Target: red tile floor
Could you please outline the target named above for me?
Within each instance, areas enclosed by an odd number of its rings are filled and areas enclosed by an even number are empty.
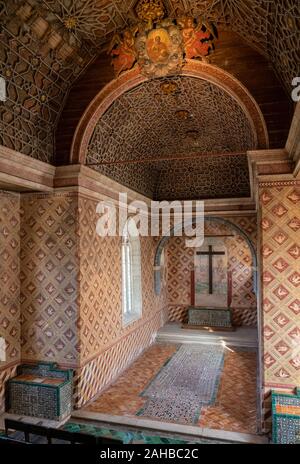
[[[197,426],[239,432],[248,432],[255,433],[256,427],[256,352],[232,351],[225,351],[224,368],[221,377],[219,389],[215,405],[203,409]],[[84,410],[115,415],[134,416],[147,399],[139,396],[151,380],[176,350],[176,345],[164,344],[156,344],[151,347],[139,358],[105,391],[96,399],[84,408]]]

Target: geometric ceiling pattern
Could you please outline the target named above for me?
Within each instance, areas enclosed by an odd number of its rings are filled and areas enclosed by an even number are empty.
[[[176,78],[156,79],[145,82],[125,93],[114,101],[98,122],[89,145],[87,164],[94,162],[109,162],[135,160],[140,162],[145,159],[159,159],[180,154],[195,153],[221,153],[240,152],[255,148],[255,142],[250,123],[243,110],[233,97],[219,87],[202,79],[184,76],[177,76]],[[163,90],[169,86],[174,86],[174,91],[169,94]]]
[[[222,198],[237,196],[241,197],[249,195],[249,181],[247,160],[245,152],[256,147],[251,125],[246,115],[235,99],[219,87],[202,79],[183,76],[146,81],[115,100],[97,123],[89,144],[86,164],[94,169],[131,188],[154,199]]]
[[[87,66],[106,48],[114,32],[137,21],[135,13],[136,0],[0,0],[0,75],[6,79],[8,99],[5,103],[0,102],[0,143],[40,160],[53,163],[55,155],[54,136],[57,123],[69,92],[73,84],[84,72]],[[221,28],[235,31],[251,45],[255,47],[269,59],[285,86],[286,90],[290,92],[292,77],[300,75],[298,54],[299,46],[299,2],[294,0],[279,0],[275,2],[270,0],[163,0],[168,15],[175,16],[190,14],[212,20]]]
[[[53,163],[54,159],[54,130],[70,87],[80,74],[86,65],[93,57],[91,51],[78,49],[66,42],[63,38],[45,19],[46,13],[40,12],[41,2],[12,0],[8,1],[0,1],[0,75],[5,78],[7,85],[7,99],[4,103],[0,103],[0,143],[6,146],[43,161]]]
[[[192,160],[169,162],[165,161],[157,164],[159,175],[156,182],[154,196],[154,200],[166,200],[170,201],[175,200],[210,199],[250,197],[250,189],[248,163],[246,154],[233,155],[207,156]]]
[[[121,184],[154,200],[185,200],[200,199],[235,198],[250,197],[250,189],[248,164],[246,154],[235,155],[225,154],[223,155],[212,155],[202,156],[195,159],[150,162],[135,164],[118,164],[96,168],[103,174]]]

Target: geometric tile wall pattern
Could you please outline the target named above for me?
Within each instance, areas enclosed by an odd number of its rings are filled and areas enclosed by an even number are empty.
[[[238,235],[227,225],[206,221],[205,224],[205,234],[213,235],[230,234],[235,233],[234,237],[229,237],[224,239],[225,245],[228,251],[228,267],[232,274],[232,297],[233,321],[235,325],[256,325],[257,321],[256,310],[256,297],[253,291],[252,257],[248,246],[243,237]],[[167,273],[169,320],[175,320],[184,322],[186,318],[186,310],[191,301],[191,271],[194,267],[194,252],[193,248],[185,248],[185,241],[184,237],[171,237],[166,247],[167,253]],[[254,237],[256,229],[256,217],[246,218],[235,221],[242,223]]]
[[[152,317],[155,311],[162,309],[166,306],[165,291],[159,296],[155,296],[153,281],[153,267],[156,242],[152,237],[141,237],[142,272],[142,295],[143,299],[142,318],[126,327],[122,328],[121,266],[121,237],[99,237],[96,233],[96,226],[99,216],[96,212],[97,201],[81,196],[79,198],[79,226],[80,248],[80,312],[78,325],[80,330],[79,345],[81,365],[96,356],[111,344],[138,328]]]
[[[20,241],[19,195],[0,191],[0,337],[4,338],[6,342],[6,360],[0,363],[0,369],[9,364],[19,361],[20,357],[20,309],[19,298],[20,292],[19,269]]]
[[[270,386],[264,386],[263,389],[263,397],[262,418],[263,418],[262,429],[263,432],[270,432],[270,431],[272,427],[272,400]],[[284,386],[281,386],[280,389],[283,393],[291,394],[295,394],[294,387],[292,386],[288,387]]]
[[[76,194],[27,194],[22,196],[21,203],[21,270],[20,274],[21,286],[22,328],[22,358],[31,361],[37,360],[52,361],[71,366],[77,364],[78,356],[78,339],[77,328],[78,306],[78,275],[79,267],[78,244],[78,210]]]
[[[153,266],[156,247],[156,240],[150,237],[141,237],[142,277],[142,318],[123,328],[122,323],[121,264],[121,237],[99,237],[96,232],[96,226],[99,216],[96,212],[98,202],[79,194],[79,225],[80,267],[80,310],[78,322],[79,336],[80,368],[76,371],[75,394],[75,401],[78,407],[89,400],[139,355],[141,351],[152,343],[156,332],[164,323],[164,309],[166,305],[166,290],[162,291],[161,295],[156,296],[154,292],[153,275]]]
[[[230,155],[225,154],[221,156],[199,156],[189,160],[159,161],[153,164],[155,168],[154,175],[158,180],[156,184],[156,188],[154,195],[154,200],[167,200],[206,199],[238,197],[240,198],[250,196],[249,174],[246,154]]]
[[[153,269],[156,240],[151,238],[141,238],[143,309],[142,318],[123,329],[121,323],[121,254],[119,238],[100,238],[96,233],[96,225],[98,218],[96,211],[97,202],[74,193],[52,194],[22,194],[20,209],[18,196],[0,193],[0,227],[1,285],[0,290],[2,309],[0,319],[1,335],[6,337],[8,345],[8,362],[18,361],[20,357],[20,312],[17,305],[20,298],[22,312],[21,333],[22,359],[26,361],[54,361],[64,366],[78,367],[86,365],[84,372],[90,372],[91,366],[98,366],[107,355],[110,360],[107,366],[108,371],[101,369],[101,376],[93,380],[96,390],[103,387],[109,376],[113,376],[152,342],[154,334],[165,320],[166,287],[159,297],[154,294]],[[8,374],[6,368],[0,375],[6,378]],[[19,237],[22,245],[19,251]],[[89,388],[85,384],[79,388]],[[18,218],[20,210],[21,223]]]
[[[300,181],[295,181],[260,183],[261,222],[261,241],[262,271],[264,351],[264,360],[265,384],[296,385],[300,386],[300,245],[299,241],[300,227]]]
[[[159,296],[154,295],[153,266],[156,242],[153,238],[141,238],[143,310],[141,319],[122,329],[121,321],[121,243],[119,237],[101,238],[96,233],[96,225],[99,217],[96,213],[97,202],[76,193],[59,194],[23,194],[21,201],[21,251],[20,255],[21,267],[20,275],[21,287],[20,297],[22,310],[22,359],[28,361],[54,361],[64,366],[76,367],[99,363],[96,359],[104,353],[114,352],[116,343],[122,349],[125,339],[136,341],[136,347],[131,341],[126,350],[114,359],[122,358],[122,368],[153,340],[153,335],[165,320],[166,290]],[[112,361],[108,365],[111,376],[118,367]],[[104,386],[96,382],[96,387],[100,388]]]

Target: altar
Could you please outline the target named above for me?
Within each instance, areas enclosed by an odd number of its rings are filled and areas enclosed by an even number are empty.
[[[210,329],[215,330],[234,330],[232,323],[232,313],[231,308],[204,308],[200,307],[190,306],[188,309],[188,323],[183,325],[186,328],[190,328],[208,330]]]
[[[227,250],[222,239],[214,237],[204,239],[203,246],[195,251],[195,262],[194,269],[191,273],[191,304],[188,308],[188,323],[183,325],[186,328],[194,328],[208,330],[234,330],[232,323],[232,311],[230,306],[232,297],[232,283],[231,274],[228,268]]]

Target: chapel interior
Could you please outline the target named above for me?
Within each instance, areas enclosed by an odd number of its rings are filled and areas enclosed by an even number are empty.
[[[298,0],[8,0],[0,1],[0,440],[21,440],[29,425],[36,424],[36,440],[67,439],[62,433],[98,440],[126,443],[300,443],[300,6]],[[139,235],[134,216],[144,204],[150,209],[154,203],[171,205],[169,228],[159,225],[157,233],[149,233]],[[119,196],[136,206],[121,232],[100,235],[101,217],[110,222],[113,206],[118,230],[123,206]],[[202,240],[198,245],[187,245],[195,228],[196,211],[190,210],[187,226],[179,216],[187,203],[203,205]]]

